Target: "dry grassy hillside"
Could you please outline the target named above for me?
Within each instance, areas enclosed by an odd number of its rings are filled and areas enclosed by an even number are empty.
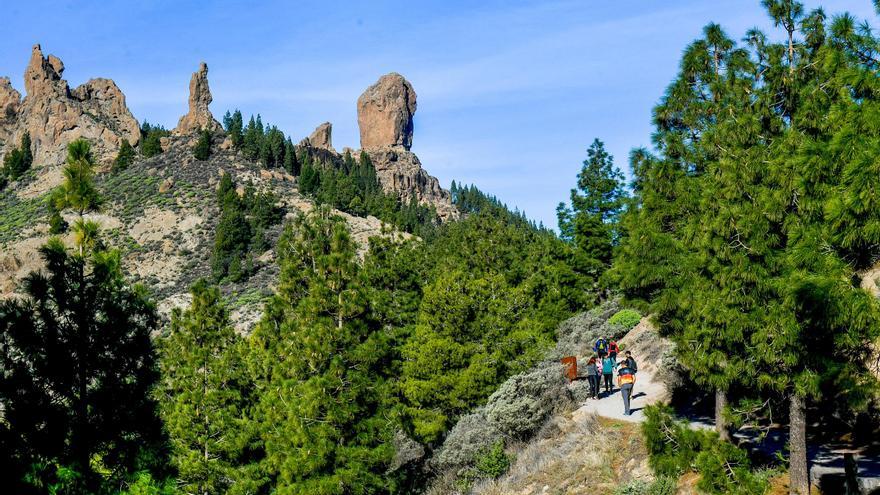
[[[125,269],[135,282],[143,283],[154,295],[163,314],[168,314],[171,308],[188,303],[188,286],[198,278],[211,276],[210,258],[219,211],[214,192],[223,174],[229,174],[240,188],[250,183],[260,190],[269,190],[276,194],[288,217],[313,208],[315,204],[298,193],[294,177],[277,170],[267,170],[247,160],[238,152],[219,146],[207,161],[194,159],[191,138],[173,136],[167,140],[164,152],[149,159],[137,161],[124,171],[112,174],[107,166],[98,175],[97,184],[105,202],[100,211],[87,216],[101,224],[104,241],[121,250]],[[0,293],[4,298],[13,295],[19,281],[30,272],[41,267],[38,249],[49,237],[45,202],[51,190],[62,182],[61,164],[35,168],[0,194]],[[262,301],[271,291],[278,276],[272,249],[255,258],[255,274],[244,282],[224,285],[221,289],[228,298],[236,328],[245,332],[258,319]],[[369,237],[383,232],[383,223],[373,217],[361,218],[338,212],[346,220],[356,241],[365,249]],[[269,244],[273,246],[282,228],[280,224],[267,233]],[[221,143],[222,137],[217,135],[214,142]]]

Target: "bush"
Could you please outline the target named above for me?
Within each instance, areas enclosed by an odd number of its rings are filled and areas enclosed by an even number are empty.
[[[484,410],[480,409],[474,413],[463,416],[453,428],[432,460],[432,464],[440,470],[455,469],[474,465],[476,458],[483,452],[490,448],[497,442],[502,440],[502,433],[487,421]]]
[[[563,405],[569,405],[571,400],[565,384],[562,366],[556,363],[510,377],[491,395],[485,408],[487,420],[500,431],[511,436],[523,438],[536,431],[553,411]]]
[[[638,324],[642,317],[638,311],[631,309],[624,309],[614,314],[608,321],[608,324],[622,327],[628,331],[635,327]]]
[[[675,495],[677,492],[677,478],[667,476],[663,476],[650,483],[643,480],[633,480],[623,485],[618,486],[614,491],[614,495]]]
[[[645,407],[646,422],[641,426],[649,454],[649,463],[657,475],[677,477],[688,471],[696,472],[701,476],[697,486],[703,492],[713,494],[732,493],[746,495],[763,494],[769,485],[766,477],[753,471],[750,460],[746,451],[720,439],[714,431],[699,430],[691,429],[688,424],[675,419],[669,406],[662,405]]]
[[[557,344],[549,357],[559,359],[566,356],[577,355],[581,356],[592,354],[592,348],[597,338],[601,336],[610,337],[617,337],[618,329],[608,324],[608,319],[620,310],[618,301],[608,301],[587,312],[580,313],[562,322],[559,326],[557,332]]]
[[[494,479],[506,473],[510,467],[513,460],[504,450],[504,442],[498,439],[491,447],[480,452],[475,461],[475,467],[482,477]]]

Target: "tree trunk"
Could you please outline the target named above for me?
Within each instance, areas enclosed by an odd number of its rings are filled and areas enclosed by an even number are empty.
[[[716,389],[715,396],[715,428],[721,439],[725,441],[731,441],[731,435],[726,421],[724,417],[724,411],[728,403],[726,391],[720,389]]]
[[[809,495],[810,487],[806,442],[806,408],[804,399],[795,393],[790,397],[790,423],[789,427],[790,459],[790,495]]]

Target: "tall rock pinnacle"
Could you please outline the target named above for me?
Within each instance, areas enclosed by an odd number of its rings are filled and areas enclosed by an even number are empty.
[[[213,131],[222,130],[221,124],[213,116],[209,108],[212,98],[207,78],[208,70],[206,63],[202,62],[198,71],[192,74],[189,89],[190,93],[188,102],[189,110],[187,114],[181,117],[174,131],[176,135],[185,135],[195,133],[202,129]]]
[[[358,99],[357,104],[361,146],[364,150],[389,146],[394,147],[401,147],[406,150],[411,149],[413,130],[413,115],[416,110],[416,94],[412,86],[404,77],[397,73],[391,73],[381,77],[377,82],[369,87]]]

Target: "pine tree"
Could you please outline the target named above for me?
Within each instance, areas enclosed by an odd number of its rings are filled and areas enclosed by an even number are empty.
[[[0,429],[0,440],[6,468],[14,487],[23,477],[25,470],[37,469],[29,475],[30,483],[38,488],[57,483],[62,474],[69,493],[96,493],[117,485],[135,469],[143,452],[158,445],[158,426],[155,416],[155,404],[148,398],[155,376],[150,333],[156,329],[157,319],[154,307],[141,288],[128,286],[121,273],[119,252],[105,250],[95,241],[96,225],[85,223],[78,233],[76,249],[71,253],[56,237],[40,250],[46,264],[45,272],[31,273],[23,284],[25,299],[9,299],[0,306],[0,344],[6,350],[1,357],[0,406],[4,412],[4,421]],[[29,489],[19,486],[14,492],[27,494]]]
[[[578,176],[578,188],[571,191],[571,207],[560,204],[557,209],[560,230],[562,238],[573,242],[590,257],[605,265],[611,262],[612,248],[617,242],[620,236],[617,226],[626,195],[623,182],[623,176],[619,169],[614,166],[612,157],[605,151],[603,142],[596,138],[588,150],[588,158],[583,163],[583,167]]]
[[[146,159],[157,155],[163,152],[161,144],[161,138],[170,135],[169,131],[158,125],[154,126],[145,121],[141,127],[141,134],[142,138],[140,146],[141,153]]]
[[[212,275],[217,282],[226,279],[233,282],[243,279],[246,270],[243,261],[247,257],[252,236],[251,227],[246,216],[245,207],[229,174],[224,174],[220,182],[217,195],[220,217],[217,225],[212,256]]]
[[[232,142],[233,146],[238,150],[242,149],[244,140],[243,127],[243,120],[241,112],[237,109],[231,114],[227,111],[223,119],[223,125]]]
[[[29,133],[25,132],[21,138],[19,147],[13,149],[4,156],[2,175],[8,179],[15,180],[21,177],[25,172],[31,168],[33,159],[31,139]]]
[[[212,136],[210,131],[206,129],[202,129],[199,133],[199,138],[193,150],[194,157],[198,160],[203,161],[208,159],[211,155],[211,150]]]
[[[300,175],[300,165],[296,155],[295,148],[290,138],[288,137],[285,142],[284,147],[284,151],[283,168],[289,173],[294,176]]]
[[[371,326],[367,317],[367,289],[361,276],[354,245],[341,218],[330,216],[326,209],[319,209],[308,217],[300,216],[288,227],[279,243],[280,284],[277,293],[268,304],[264,318],[255,332],[252,343],[262,377],[260,410],[266,449],[266,469],[276,478],[276,490],[280,493],[316,494],[377,493],[389,488],[385,472],[393,454],[390,442],[390,423],[383,402],[388,395],[387,386],[381,378],[382,357],[389,352],[383,334]]]
[[[263,143],[265,139],[263,124],[258,114],[255,119],[252,115],[250,120],[244,131],[242,149],[245,155],[248,159],[256,161],[260,158],[263,147]]]
[[[112,169],[113,172],[117,172],[125,170],[133,163],[135,156],[135,151],[127,139],[123,139],[122,141],[117,155],[113,162]]]
[[[251,424],[247,416],[250,386],[244,373],[242,343],[232,327],[218,289],[201,280],[191,288],[192,304],[186,311],[175,310],[172,314],[169,335],[160,341],[160,367],[162,378],[157,388],[157,395],[163,420],[172,446],[172,461],[177,471],[177,487],[187,493],[209,494],[232,493],[255,493],[260,483],[254,456],[250,450]]]

